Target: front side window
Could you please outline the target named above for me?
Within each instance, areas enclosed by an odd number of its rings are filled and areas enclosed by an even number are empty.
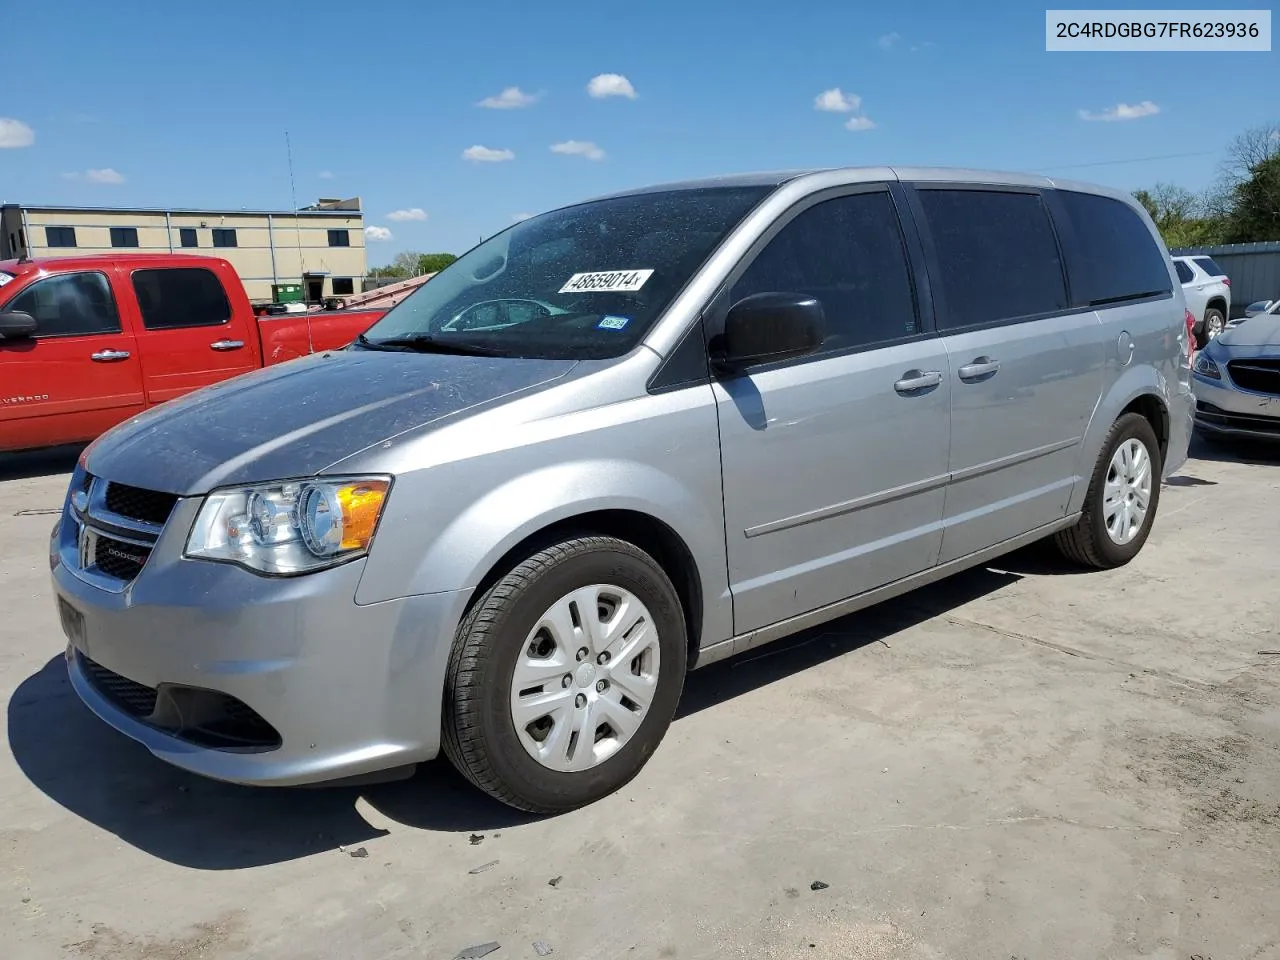
[[[1180,284],[1184,284],[1192,282],[1195,276],[1192,270],[1185,262],[1178,260],[1174,264]]]
[[[919,195],[936,253],[938,280],[946,309],[940,311],[939,326],[945,329],[967,327],[1042,315],[1066,309],[1067,298],[1056,238],[1039,194],[988,190],[921,189]]]
[[[115,302],[106,275],[95,272],[86,272],[48,277],[37,281],[15,296],[3,309],[8,312],[24,312],[34,317],[37,324],[36,337],[79,336],[120,332],[121,328]]]
[[[238,246],[237,235],[235,229],[212,229],[212,246],[216,248],[233,248]]]
[[[121,227],[112,227],[110,230],[110,238],[111,246],[115,248],[135,248],[139,246],[139,241],[137,228]]]
[[[598,359],[621,356],[635,346],[720,242],[773,187],[718,187],[643,193],[580,204],[524,220],[484,242],[442,270],[370,328],[362,345],[392,349],[449,349],[498,355],[574,359]]]
[[[1058,195],[1076,239],[1076,252],[1070,266],[1073,290],[1077,302],[1092,306],[1099,306],[1170,293],[1172,288],[1164,256],[1146,225],[1135,210],[1121,201],[1103,196],[1072,191],[1060,191]]]
[[[77,246],[76,233],[74,227],[45,227],[47,247],[73,248]]]
[[[815,297],[823,305],[827,332],[823,350],[836,350],[899,339],[919,332],[913,289],[898,219],[890,194],[880,191],[826,200],[800,213],[773,238],[731,288],[730,303],[750,295],[767,292],[799,293]]]
[[[230,319],[231,309],[222,285],[214,273],[203,268],[180,268],[174,269],[138,270],[132,274],[132,281],[141,311],[144,325],[148,330],[157,330],[221,325]]]

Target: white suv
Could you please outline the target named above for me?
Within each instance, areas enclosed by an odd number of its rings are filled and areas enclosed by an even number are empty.
[[[1209,256],[1176,256],[1172,258],[1182,285],[1188,309],[1196,320],[1194,334],[1198,344],[1203,345],[1224,331],[1230,312],[1230,281],[1223,270]]]

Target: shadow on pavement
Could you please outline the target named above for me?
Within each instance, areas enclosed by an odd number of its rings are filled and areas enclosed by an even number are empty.
[[[536,819],[498,803],[472,787],[443,760],[422,765],[411,779],[372,786],[276,789],[241,787],[212,781],[182,771],[152,757],[144,748],[108,727],[83,706],[69,684],[61,655],[21,683],[7,706],[9,746],[22,772],[39,789],[61,806],[151,855],[173,863],[202,870],[238,869],[291,860],[358,844],[384,834],[365,819],[356,807],[359,799],[394,822],[417,829],[460,833],[498,829]],[[1018,574],[978,569],[690,674],[676,720],[881,640],[1018,580]]]
[[[36,478],[70,473],[74,468],[83,445],[76,445],[17,453],[0,453],[0,481]]]
[[[1197,432],[1193,436],[1188,454],[1193,458],[1206,461],[1221,462],[1236,462],[1257,465],[1280,465],[1280,440],[1270,443],[1263,441],[1241,440],[1221,440],[1209,441]]]

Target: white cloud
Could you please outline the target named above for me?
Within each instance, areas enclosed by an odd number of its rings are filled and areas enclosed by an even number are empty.
[[[387,220],[398,222],[417,221],[426,221],[429,215],[421,208],[408,208],[396,210],[386,215]]]
[[[99,169],[92,169],[82,172],[68,172],[61,174],[62,178],[71,181],[82,181],[99,184],[114,185],[124,183],[126,179],[123,175],[111,168],[103,168]]]
[[[380,226],[370,225],[365,228],[366,240],[373,242],[385,242],[393,240],[393,235],[390,229]]]
[[[870,118],[863,116],[857,116],[849,119],[844,125],[848,130],[858,132],[871,130],[876,128],[876,124]]]
[[[1081,108],[1077,113],[1081,120],[1090,121],[1103,121],[1108,122],[1133,120],[1160,113],[1160,109],[1155,103],[1149,100],[1145,100],[1139,103],[1132,105],[1120,103],[1113,107],[1096,112]]]
[[[613,73],[598,74],[590,80],[587,87],[588,92],[591,97],[599,99],[617,96],[634,100],[639,96],[630,81],[624,75]]]
[[[21,121],[6,117],[0,117],[0,149],[9,148],[19,148],[31,146],[35,140],[35,134],[31,127]]]
[[[500,162],[513,160],[515,156],[510,149],[496,149],[478,145],[474,145],[463,151],[462,158],[476,162]]]
[[[513,215],[513,222],[520,222],[527,219],[532,218],[533,214],[521,212]]]
[[[936,43],[932,41],[926,41],[918,45],[912,45],[910,48],[910,52],[915,53],[924,50],[930,49],[936,46]]]
[[[861,104],[861,97],[851,93],[847,94],[837,87],[824,91],[815,97],[814,106],[815,110],[830,112],[851,112],[857,110]]]
[[[535,95],[527,93],[516,86],[512,86],[503,89],[498,95],[487,97],[478,102],[478,106],[491,109],[516,109],[530,106],[539,98]]]
[[[564,155],[579,156],[595,161],[603,160],[606,156],[605,151],[593,142],[570,140],[554,144],[550,148],[552,152]]]
[[[318,173],[318,178],[324,180],[330,180],[335,179],[335,174],[331,171],[327,170],[323,170]]]
[[[895,31],[879,37],[877,42],[879,47],[884,50],[890,50],[895,44],[901,40],[901,35]]]

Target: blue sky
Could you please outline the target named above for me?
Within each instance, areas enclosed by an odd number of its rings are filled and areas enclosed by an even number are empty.
[[[1043,3],[887,3],[652,0],[643,4],[592,2],[454,4],[369,0],[358,4],[333,0],[225,0],[217,5],[159,0],[124,0],[111,4],[70,1],[21,4],[5,13],[5,87],[0,119],[0,143],[34,143],[0,150],[0,199],[6,202],[279,208],[291,206],[284,130],[291,136],[298,202],[359,195],[369,224],[390,231],[392,239],[370,243],[370,265],[388,261],[400,249],[461,251],[516,217],[610,190],[663,180],[755,169],[882,163],[972,166],[1050,172],[1132,188],[1167,179],[1196,190],[1210,184],[1228,139],[1248,127],[1280,120],[1280,53],[1046,53]],[[527,106],[496,110],[477,105],[512,86],[533,99]],[[462,152],[476,145],[514,155],[500,162],[467,160]],[[1105,114],[1124,103],[1134,120],[1084,120],[1079,111]],[[636,95],[615,79],[591,96],[587,85],[601,74],[623,76]],[[845,110],[816,110],[814,98],[836,88],[825,103]],[[389,219],[393,212],[417,210],[427,219]]]

